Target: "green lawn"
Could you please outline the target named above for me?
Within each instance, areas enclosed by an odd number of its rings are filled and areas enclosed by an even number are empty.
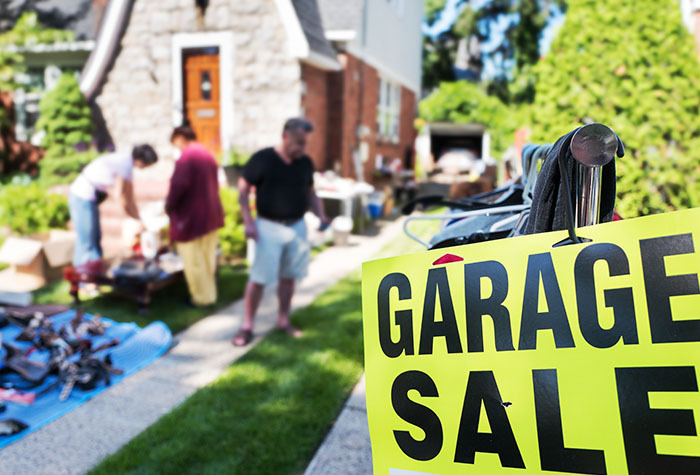
[[[184,278],[183,280],[152,294],[152,301],[148,308],[148,314],[140,315],[135,301],[116,296],[102,295],[92,298],[84,299],[83,306],[88,313],[96,313],[108,318],[122,322],[133,322],[143,327],[156,320],[164,321],[174,334],[213,312],[213,308],[195,308],[184,305],[184,300],[189,295]],[[223,307],[238,299],[242,296],[247,278],[247,273],[245,265],[231,266],[220,266],[217,279],[218,299],[215,309]],[[57,303],[70,304],[72,300],[69,294],[69,284],[65,281],[60,281],[48,285],[34,292],[34,303]]]
[[[294,312],[292,322],[305,330],[300,339],[292,339],[278,333],[271,334],[225,371],[217,381],[199,390],[181,405],[169,413],[95,468],[91,473],[233,473],[256,474],[300,473],[308,463],[325,436],[363,370],[362,325],[360,275],[358,270],[329,289],[309,306]],[[396,239],[380,253],[381,257],[419,251],[421,246],[402,235]],[[437,230],[435,222],[421,222],[414,225],[427,233]]]

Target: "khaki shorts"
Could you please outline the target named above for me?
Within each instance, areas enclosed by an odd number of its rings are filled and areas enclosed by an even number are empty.
[[[307,240],[307,231],[305,222],[303,218],[290,225],[286,225],[263,218],[258,218],[256,222],[258,237],[255,247],[254,261],[251,267],[249,279],[253,282],[264,285],[276,282],[280,279],[298,280],[306,276],[309,260],[310,246]]]

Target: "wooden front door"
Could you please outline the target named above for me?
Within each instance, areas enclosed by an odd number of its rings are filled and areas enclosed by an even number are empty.
[[[212,153],[216,154],[221,152],[220,125],[220,97],[219,56],[218,52],[196,51],[194,52],[186,52],[184,56],[185,100],[185,114],[199,141]]]

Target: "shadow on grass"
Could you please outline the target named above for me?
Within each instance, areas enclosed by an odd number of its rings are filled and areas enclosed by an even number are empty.
[[[362,341],[361,294],[359,272],[330,288],[309,306],[294,313],[292,322],[305,330],[301,338],[293,339],[278,332],[272,333],[233,365],[214,383],[198,391],[180,406],[169,413],[95,468],[91,473],[243,473],[247,474],[300,473],[312,457],[345,401],[348,391],[361,375],[363,351]]]
[[[184,279],[158,291],[152,294],[152,301],[148,308],[147,314],[143,315],[139,314],[136,302],[127,298],[106,294],[83,300],[83,307],[87,312],[100,315],[121,322],[134,322],[142,327],[157,319],[167,324],[173,334],[177,333],[197,321],[238,299],[242,296],[247,279],[247,269],[242,265],[236,266],[220,266],[217,278],[218,299],[216,305],[210,308],[196,308],[185,305],[185,300],[189,294]],[[69,284],[65,281],[60,281],[48,285],[34,292],[34,303],[58,303],[70,305],[72,300],[69,294]]]

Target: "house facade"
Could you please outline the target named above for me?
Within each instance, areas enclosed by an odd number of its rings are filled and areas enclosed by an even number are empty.
[[[317,154],[326,149],[324,168],[334,169],[344,176],[363,179],[369,182],[389,163],[398,160],[406,168],[413,168],[414,122],[420,88],[423,2],[410,0],[318,0],[326,38],[336,51],[341,67],[340,71],[321,72],[316,68],[305,66],[302,71],[303,83],[317,85],[325,82],[325,104],[319,93],[308,93],[313,89],[308,86],[302,103],[306,116],[316,123],[325,115],[328,132],[322,139],[316,138],[314,145]]]
[[[285,119],[303,114],[316,126],[307,150],[319,170],[333,169],[348,177],[369,179],[381,161],[380,156],[409,163],[412,159],[413,123],[420,80],[422,2],[389,0],[332,2],[309,0],[178,0],[159,2],[144,0],[110,0],[106,7],[92,52],[81,74],[81,89],[94,105],[98,124],[102,124],[103,142],[112,142],[117,149],[127,149],[138,143],[152,143],[163,157],[174,155],[168,139],[173,127],[188,121],[209,150],[223,154],[232,149],[251,151],[277,143]],[[352,23],[341,23],[340,9],[352,11]]]

